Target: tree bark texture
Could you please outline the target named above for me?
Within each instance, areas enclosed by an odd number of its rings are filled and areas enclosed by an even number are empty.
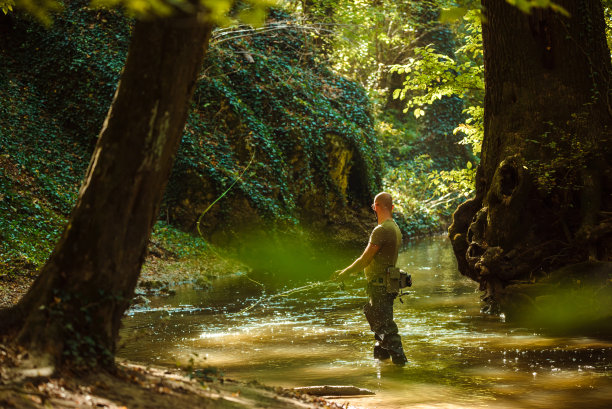
[[[612,118],[610,102],[610,53],[605,40],[603,8],[599,0],[558,1],[572,16],[567,17],[547,9],[533,9],[529,16],[500,0],[482,0],[487,22],[482,24],[485,65],[485,132],[480,166],[477,173],[476,197],[460,206],[455,212],[449,234],[461,273],[479,282],[489,304],[498,307],[504,298],[504,287],[520,281],[533,281],[559,267],[593,259],[609,261],[612,255],[612,159],[610,150]]]
[[[69,362],[91,365],[112,364],[121,319],[131,300],[145,255],[148,241],[183,131],[191,98],[211,31],[211,24],[205,21],[203,16],[176,14],[170,17],[138,21],[134,29],[126,63],[116,94],[102,129],[74,210],[60,240],[32,287],[16,307],[0,312],[0,328],[16,332],[18,342],[43,355],[49,356],[58,364]]]

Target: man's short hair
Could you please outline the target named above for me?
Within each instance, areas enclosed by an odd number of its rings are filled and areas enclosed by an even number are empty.
[[[393,206],[392,195],[386,192],[381,192],[375,196],[374,203],[375,203],[384,207],[390,210],[391,210]]]

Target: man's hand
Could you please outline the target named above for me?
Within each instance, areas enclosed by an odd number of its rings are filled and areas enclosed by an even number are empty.
[[[339,281],[342,277],[343,279],[344,271],[344,270],[336,270],[332,275],[330,279],[334,281]]]

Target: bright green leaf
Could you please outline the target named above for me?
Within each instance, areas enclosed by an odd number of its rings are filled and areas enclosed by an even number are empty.
[[[462,18],[467,14],[467,8],[461,7],[455,7],[441,10],[439,21],[443,23],[448,23],[453,22]]]

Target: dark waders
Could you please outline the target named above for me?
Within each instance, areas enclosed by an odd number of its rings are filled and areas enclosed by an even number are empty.
[[[393,319],[393,303],[398,293],[387,293],[386,286],[369,282],[367,286],[367,291],[369,298],[369,302],[364,305],[364,312],[377,341],[374,351],[375,358],[384,359],[391,357],[395,364],[405,364],[406,360],[397,326]]]

